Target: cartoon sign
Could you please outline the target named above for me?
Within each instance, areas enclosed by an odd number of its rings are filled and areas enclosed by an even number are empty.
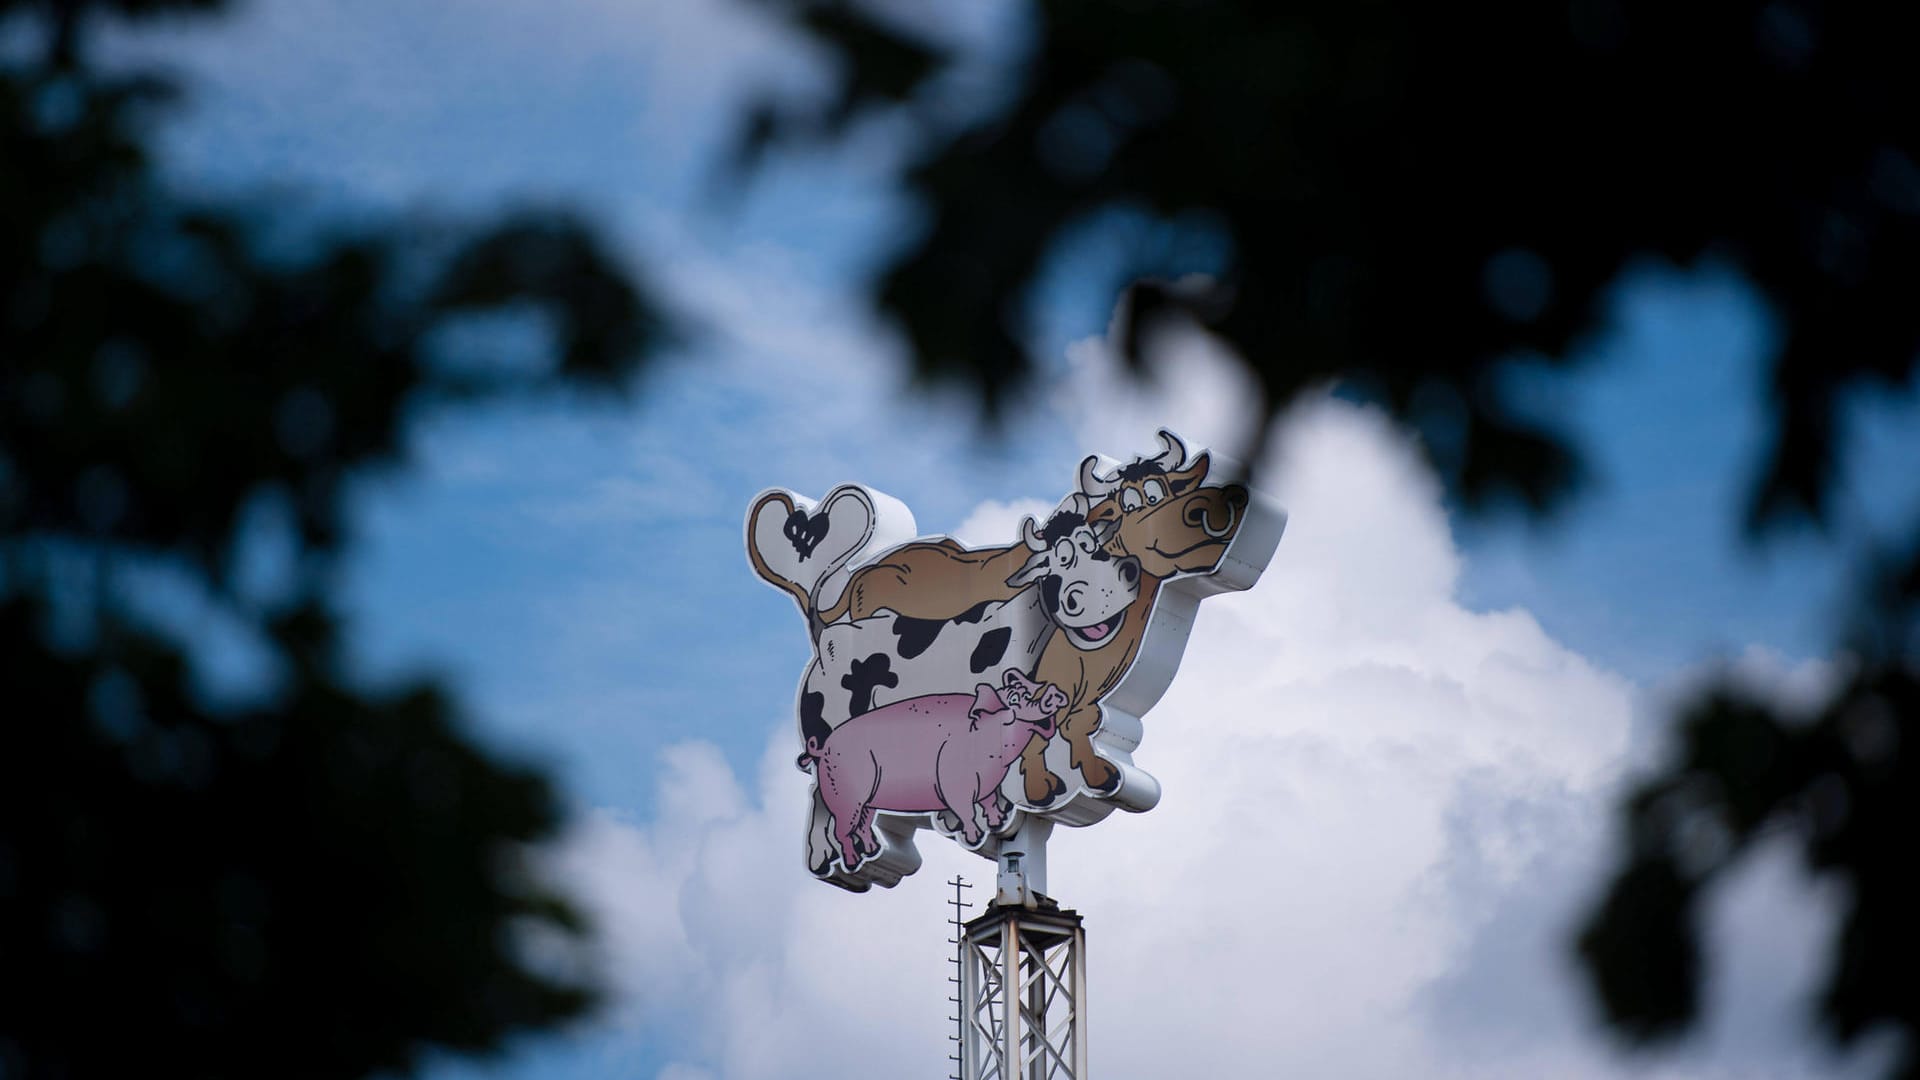
[[[753,501],[746,519],[747,554],[756,574],[796,600],[814,650],[799,689],[800,767],[815,777],[806,859],[814,875],[854,891],[894,884],[921,864],[913,833],[929,827],[990,858],[1026,814],[1069,825],[1090,825],[1117,808],[1140,812],[1158,803],[1160,784],[1132,761],[1144,714],[1164,693],[1178,666],[1199,601],[1209,594],[1251,587],[1264,569],[1284,530],[1285,514],[1222,473],[1227,468],[1163,429],[1158,452],[1122,464],[1091,455],[1081,463],[1074,488],[1045,520],[1026,519],[1015,542],[973,549],[947,537],[918,538],[911,514],[899,501],[860,485],[840,485],[815,503],[783,488],[765,491]]]

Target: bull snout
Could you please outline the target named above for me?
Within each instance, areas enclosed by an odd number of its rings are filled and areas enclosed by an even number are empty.
[[[1226,539],[1234,533],[1240,511],[1247,505],[1247,496],[1244,488],[1235,486],[1221,489],[1205,489],[1188,498],[1182,507],[1181,519],[1186,526],[1199,530],[1211,539]]]

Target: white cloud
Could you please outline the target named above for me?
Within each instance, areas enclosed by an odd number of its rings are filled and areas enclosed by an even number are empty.
[[[1028,498],[1005,501],[990,500],[979,505],[952,533],[954,538],[970,546],[979,547],[1008,544],[1019,536],[1022,523],[1028,516],[1043,521],[1056,509],[1057,504],[1045,500]]]
[[[1081,437],[1083,445],[1103,448],[1114,456],[1130,447],[1140,450],[1155,448],[1154,433],[1164,426],[1234,458],[1248,454],[1261,417],[1259,385],[1246,368],[1213,339],[1191,329],[1175,327],[1161,332],[1155,364],[1136,376],[1122,368],[1105,338],[1086,338],[1067,349],[1069,375],[1058,386],[1052,403]]]
[[[1461,567],[1434,484],[1404,439],[1372,411],[1321,399],[1292,414],[1261,475],[1292,515],[1287,535],[1260,586],[1206,603],[1179,679],[1148,720],[1136,761],[1160,777],[1166,796],[1154,812],[1054,835],[1051,890],[1089,918],[1093,1061],[1101,1076],[1614,1076],[1651,1069],[1687,1076],[1828,1075],[1835,1071],[1784,1019],[1800,1015],[1834,897],[1802,885],[1779,859],[1763,860],[1713,900],[1716,951],[1728,957],[1711,994],[1719,1014],[1702,1037],[1672,1060],[1614,1058],[1593,1033],[1567,957],[1567,936],[1608,856],[1609,816],[1635,728],[1636,689],[1554,642],[1525,611],[1469,612],[1453,596]],[[778,718],[754,786],[744,790],[713,750],[684,746],[666,753],[660,812],[642,824],[597,817],[581,832],[575,856],[612,932],[613,964],[635,1005],[616,1020],[683,1059],[665,1074],[745,1078],[934,1075],[945,1066],[943,880],[957,870],[987,885],[990,865],[928,839],[924,869],[897,889],[852,896],[812,882],[800,866],[807,780],[793,768],[791,720]],[[1081,445],[1144,449],[1159,415],[1206,442],[1231,436],[1235,401],[1191,354],[1178,386],[1129,387],[1093,343],[1075,350]],[[1000,535],[1029,505],[989,502],[957,530],[971,539]],[[784,685],[766,688],[771,716],[788,695]],[[805,660],[795,625],[795,670]]]

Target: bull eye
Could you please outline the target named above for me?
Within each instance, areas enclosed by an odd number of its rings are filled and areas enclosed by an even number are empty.
[[[1122,490],[1120,494],[1120,502],[1123,512],[1129,512],[1137,510],[1141,507],[1141,497],[1138,491],[1130,487]]]
[[[1164,484],[1158,479],[1148,479],[1143,486],[1146,500],[1149,505],[1156,505],[1166,497],[1166,490]]]

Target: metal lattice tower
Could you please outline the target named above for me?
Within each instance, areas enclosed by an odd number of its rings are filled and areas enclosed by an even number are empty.
[[[963,1025],[960,1041],[962,1080],[1087,1080],[1085,933],[1079,914],[1054,907],[1001,906],[997,902],[965,926],[962,969]]]

